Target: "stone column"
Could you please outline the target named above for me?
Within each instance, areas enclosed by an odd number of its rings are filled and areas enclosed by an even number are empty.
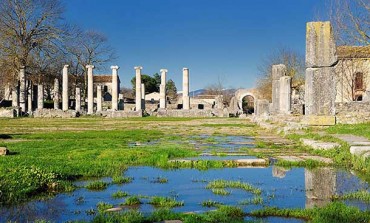
[[[166,109],[166,77],[168,70],[166,69],[162,69],[160,70],[161,74],[161,78],[160,91],[160,108],[162,109]]]
[[[183,68],[183,108],[184,110],[188,110],[190,109],[190,105],[189,88],[189,69],[187,68]]]
[[[112,72],[112,110],[114,111],[118,110],[118,95],[119,91],[118,80],[118,71],[119,67],[117,66],[111,66]]]
[[[97,85],[97,107],[96,112],[101,112],[102,110],[102,87],[101,85]]]
[[[62,77],[63,80],[62,85],[62,109],[63,111],[67,111],[68,109],[69,102],[68,85],[68,69],[69,65],[64,65]]]
[[[87,65],[86,68],[87,68],[88,78],[88,105],[87,114],[93,114],[94,112],[94,106],[93,83],[93,72],[94,66],[92,65]]]
[[[142,99],[141,82],[141,73],[142,67],[138,66],[134,68],[136,71],[136,111],[141,110],[142,110]]]
[[[145,86],[142,82],[141,87],[141,99],[142,109],[145,110]]]
[[[19,105],[21,109],[22,112],[26,112],[27,93],[26,84],[26,79],[25,68],[23,65],[21,68],[20,66],[19,76],[19,80],[20,84],[19,89]]]
[[[280,112],[280,78],[286,75],[286,67],[284,64],[280,64],[278,65],[273,65],[272,68],[272,101],[273,111],[271,112],[278,113]]]
[[[81,91],[80,87],[76,87],[75,100],[75,110],[78,112],[82,111],[81,110]]]
[[[37,94],[38,92],[37,101],[37,109],[43,109],[44,107],[44,88],[42,84],[40,84],[38,85]]]
[[[11,92],[11,87],[9,83],[7,83],[4,88],[4,99],[6,100],[10,100]]]
[[[28,112],[32,112],[33,110],[33,98],[34,96],[33,85],[32,81],[28,81],[28,89],[27,110]]]
[[[18,94],[17,87],[14,88],[16,89],[12,89],[12,107],[18,107],[19,105]]]
[[[338,61],[336,53],[336,46],[332,28],[330,22],[308,22],[306,30],[306,60],[305,93],[305,113],[310,121],[308,124],[312,124],[311,121],[319,120],[320,121],[319,125],[330,125],[335,124],[335,109],[336,87],[335,72],[334,67]],[[320,118],[314,116],[322,116]]]
[[[280,107],[279,111],[282,113],[286,114],[290,114],[291,110],[291,79],[293,79],[289,76],[284,76],[280,78],[279,85],[280,91],[279,96],[280,100],[279,103]]]
[[[55,78],[54,83],[54,109],[59,109],[60,91],[59,93],[59,79],[57,78]]]

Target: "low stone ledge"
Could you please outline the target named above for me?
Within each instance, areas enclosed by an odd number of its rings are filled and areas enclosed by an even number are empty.
[[[104,111],[97,114],[98,116],[99,114],[103,117],[112,118],[126,118],[139,117],[143,117],[143,111],[141,110],[139,111]]]
[[[310,115],[308,116],[304,116],[303,120],[302,121],[303,124],[311,126],[331,126],[336,124],[336,117],[334,116],[326,116],[314,115]]]
[[[0,118],[14,118],[18,116],[19,112],[19,108],[15,108],[11,107],[12,108],[0,108]]]
[[[0,147],[0,156],[5,156],[9,154],[9,150],[5,147]]]
[[[310,139],[303,139],[299,140],[301,141],[303,145],[311,147],[316,150],[328,150],[333,149],[337,147],[340,147],[340,145],[339,143],[327,142],[318,141]]]
[[[36,118],[72,118],[79,117],[80,113],[73,110],[64,111],[59,109],[36,109],[33,113],[33,117]]]
[[[213,110],[190,110],[173,110],[159,109],[157,113],[157,117],[215,117],[216,115],[213,111]]]

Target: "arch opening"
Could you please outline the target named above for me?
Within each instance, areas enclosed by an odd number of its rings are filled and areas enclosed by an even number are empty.
[[[249,114],[253,114],[255,109],[255,98],[251,95],[247,95],[242,98],[242,107],[243,113],[248,115]]]

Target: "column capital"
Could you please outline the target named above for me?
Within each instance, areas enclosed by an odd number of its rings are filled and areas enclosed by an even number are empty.
[[[169,71],[166,69],[161,69],[160,72],[164,72],[167,73]]]
[[[141,66],[137,66],[133,68],[136,70],[142,70],[144,68]]]
[[[69,68],[69,65],[64,65],[64,68]]]
[[[183,71],[188,70],[190,69],[188,68],[183,68]]]
[[[89,69],[94,69],[96,67],[93,65],[86,65],[86,68]]]
[[[111,66],[110,68],[113,70],[118,70],[120,67],[116,65],[117,66]]]

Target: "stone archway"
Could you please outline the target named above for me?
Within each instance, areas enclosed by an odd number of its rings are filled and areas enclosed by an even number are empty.
[[[238,103],[239,111],[242,112],[243,112],[243,98],[248,97],[249,97],[253,98],[253,104],[254,102],[253,108],[256,108],[256,102],[258,98],[257,95],[258,95],[256,90],[254,89],[240,89],[235,92],[235,97]]]

